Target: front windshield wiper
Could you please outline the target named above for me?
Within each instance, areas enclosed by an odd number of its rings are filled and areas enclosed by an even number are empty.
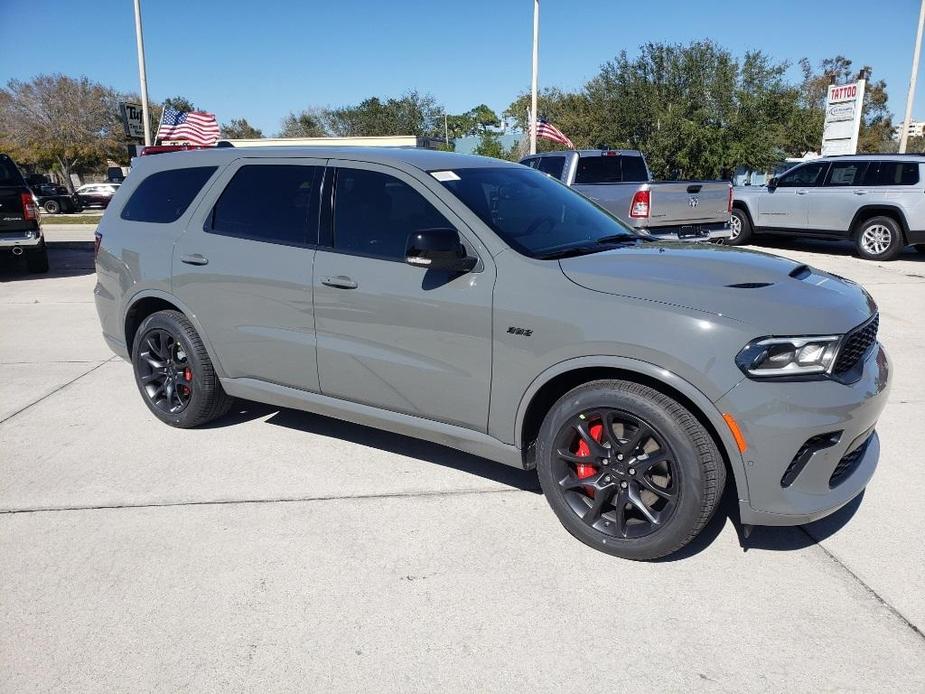
[[[560,259],[596,253],[603,251],[604,249],[597,246],[576,246],[549,252],[544,254],[540,254],[535,257],[546,260],[549,259]]]
[[[649,237],[625,234],[616,234],[618,235],[605,236],[596,240],[596,243],[601,244],[627,244],[639,242],[651,242],[655,240]]]

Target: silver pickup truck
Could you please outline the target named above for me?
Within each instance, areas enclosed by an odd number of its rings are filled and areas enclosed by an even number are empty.
[[[727,181],[652,181],[644,156],[637,150],[598,150],[547,151],[525,158],[520,163],[539,170],[557,179],[586,196],[615,215],[626,224],[640,233],[662,239],[679,240],[714,240],[731,238],[730,217],[732,206],[732,187]]]

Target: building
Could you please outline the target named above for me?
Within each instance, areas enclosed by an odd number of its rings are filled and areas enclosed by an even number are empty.
[[[921,137],[925,136],[925,121],[910,121],[907,129],[908,137]],[[905,124],[904,122],[900,122],[896,127],[894,135],[894,139],[899,140]]]

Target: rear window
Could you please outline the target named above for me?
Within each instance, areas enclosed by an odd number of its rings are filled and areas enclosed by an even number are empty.
[[[916,162],[872,161],[868,166],[863,181],[863,185],[872,186],[913,185],[919,182],[919,166]]]
[[[620,155],[618,156],[603,156],[583,157],[579,159],[575,183],[580,184],[613,183],[624,182],[644,182],[648,180],[648,174],[641,156],[632,156]]]
[[[319,196],[317,191],[321,168],[309,165],[244,165],[237,171],[222,193],[213,210],[210,232],[219,234],[275,243],[294,245],[317,242]]]
[[[8,157],[4,155],[0,157],[0,186],[25,186],[25,181],[14,162]]]
[[[565,156],[551,156],[539,158],[536,168],[540,171],[558,179],[561,179],[564,167],[565,160]]]
[[[122,211],[121,218],[130,221],[158,223],[170,223],[176,221],[182,215],[210,177],[215,171],[217,167],[194,167],[161,171],[150,175],[142,181],[132,194]]]

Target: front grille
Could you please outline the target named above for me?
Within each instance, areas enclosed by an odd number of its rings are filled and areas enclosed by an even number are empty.
[[[829,487],[833,488],[837,486],[851,475],[859,465],[863,457],[871,438],[869,435],[858,447],[847,453],[843,457],[836,466],[829,480]]]
[[[879,314],[875,314],[873,317],[847,334],[843,341],[833,368],[833,374],[842,375],[854,369],[863,358],[871,346],[876,342],[879,323]]]

